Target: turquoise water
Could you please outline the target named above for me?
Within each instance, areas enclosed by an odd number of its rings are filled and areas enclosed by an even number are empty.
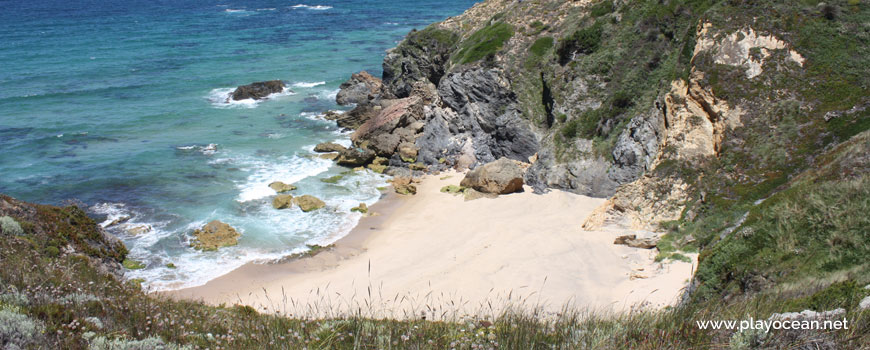
[[[327,244],[350,230],[360,217],[348,210],[362,202],[372,204],[381,196],[376,187],[385,185],[385,177],[369,172],[353,174],[334,185],[319,180],[348,170],[311,155],[312,146],[322,141],[350,142],[334,123],[318,119],[318,114],[333,108],[338,86],[354,72],[365,69],[378,76],[384,52],[411,30],[462,12],[475,0],[413,1],[334,0],[317,2],[251,1],[55,1],[1,2],[0,26],[0,192],[28,201],[52,204],[79,203],[105,225],[120,217],[131,217],[126,223],[108,228],[130,247],[132,258],[146,262],[146,269],[127,272],[130,278],[144,278],[153,289],[170,289],[201,284],[247,262],[276,258],[305,249],[306,244]],[[198,252],[188,247],[191,230],[215,218],[228,223],[243,232],[239,245],[216,252]],[[311,194],[323,199],[329,207],[310,214],[294,209],[278,211],[271,208],[272,191],[266,185],[274,180],[297,184],[299,194]],[[225,103],[225,95],[237,85],[272,79],[283,79],[292,91],[258,103]],[[148,232],[136,235],[128,230],[137,227],[151,227]]]

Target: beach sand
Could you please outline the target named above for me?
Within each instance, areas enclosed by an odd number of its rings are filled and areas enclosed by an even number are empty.
[[[362,219],[355,229],[331,248],[313,256],[273,264],[248,264],[202,286],[167,292],[170,297],[202,300],[215,304],[245,304],[267,312],[278,312],[299,317],[327,317],[351,314],[374,317],[445,319],[470,315],[487,316],[499,314],[506,307],[540,308],[553,314],[568,305],[584,310],[625,310],[638,305],[658,307],[675,303],[692,274],[693,264],[680,262],[661,264],[652,262],[657,250],[636,249],[613,244],[614,238],[624,232],[620,230],[584,231],[580,227],[586,216],[605,200],[556,191],[537,196],[528,188],[522,193],[465,201],[463,197],[440,192],[444,185],[458,185],[464,174],[458,173],[425,176],[415,196],[388,195],[369,210],[377,215]]]

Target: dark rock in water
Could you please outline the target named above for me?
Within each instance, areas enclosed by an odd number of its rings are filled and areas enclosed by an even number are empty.
[[[378,98],[382,85],[381,80],[371,75],[365,71],[353,74],[349,80],[341,84],[339,92],[336,97],[336,101],[339,105],[360,104],[367,103]]]
[[[304,102],[311,104],[315,104],[318,103],[319,99],[315,96],[309,96],[304,98]]]
[[[505,158],[500,158],[499,160],[480,166],[467,173],[459,185],[466,187],[485,193],[502,194],[507,194],[522,191],[523,185],[523,170],[515,161]]]
[[[364,166],[373,161],[376,155],[373,151],[366,149],[354,148],[350,148],[345,150],[340,153],[337,162],[340,165],[349,167],[353,167]]]
[[[240,86],[232,93],[231,98],[234,100],[240,100],[251,99],[258,100],[264,98],[269,95],[275,93],[279,93],[284,91],[285,85],[281,80],[273,80],[271,81],[257,82],[247,85]]]
[[[322,153],[335,152],[343,152],[347,148],[337,143],[329,142],[317,144],[314,148],[314,152]]]

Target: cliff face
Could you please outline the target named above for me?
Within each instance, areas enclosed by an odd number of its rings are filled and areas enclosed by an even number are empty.
[[[370,147],[391,139],[381,156],[391,157],[389,173],[404,173],[411,163],[433,170],[473,167],[503,157],[532,163],[524,178],[537,191],[556,189],[611,199],[583,225],[588,229],[608,225],[638,229],[668,229],[660,250],[664,259],[681,250],[702,250],[702,269],[725,253],[716,246],[742,225],[746,216],[765,201],[796,187],[795,179],[824,166],[818,159],[832,156],[830,152],[870,127],[870,36],[866,26],[870,11],[863,1],[839,0],[824,3],[763,0],[575,1],[540,0],[536,1],[488,0],[459,15],[410,34],[385,58],[382,90],[355,110],[371,109],[372,115],[399,99],[415,106],[396,127],[355,139],[357,146]],[[724,275],[706,278],[713,285],[728,279],[744,287],[750,284],[725,270]],[[415,160],[397,156],[398,142],[417,148]]]
[[[841,131],[854,127],[853,134],[866,128],[866,113],[854,112],[833,126],[824,116],[831,113],[839,115],[868,103],[866,79],[856,64],[866,35],[859,19],[865,8],[849,3],[815,6],[775,2],[711,1],[526,1],[492,0],[479,3],[463,14],[411,33],[384,60],[383,87],[373,100],[375,116],[383,103],[414,96],[416,128],[387,130],[419,148],[418,160],[433,170],[449,167],[471,167],[503,157],[533,163],[525,180],[539,192],[551,188],[607,198],[617,193],[614,203],[621,211],[630,211],[635,227],[679,218],[688,198],[703,191],[693,177],[668,173],[674,168],[701,168],[712,162],[727,168],[734,185],[751,186],[778,179],[779,183],[807,167],[814,153],[849,137]],[[757,18],[758,11],[773,11],[777,18]],[[373,137],[358,139],[358,145],[379,144]],[[648,189],[654,184],[675,189],[668,193]],[[391,165],[401,167],[409,164],[394,157]],[[830,43],[822,41],[829,33],[837,37]],[[854,69],[834,69],[841,62]],[[842,98],[832,95],[833,91],[843,92]]]

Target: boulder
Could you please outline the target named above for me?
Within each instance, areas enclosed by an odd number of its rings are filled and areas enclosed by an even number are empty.
[[[522,191],[523,185],[523,170],[516,162],[506,158],[501,158],[497,160],[478,167],[473,170],[468,172],[460,184],[461,186],[471,188],[484,193],[501,194],[507,194]]]
[[[198,250],[209,251],[217,250],[218,248],[236,245],[240,234],[233,228],[227,224],[217,220],[213,220],[201,228],[193,232],[194,239],[191,243],[191,246]]]
[[[380,112],[380,107],[373,104],[362,104],[345,113],[334,115],[334,119],[339,127],[349,129],[357,129],[367,121]],[[330,119],[330,116],[326,117]]]
[[[369,145],[372,150],[379,156],[388,157],[394,153],[401,140],[399,136],[389,133],[384,133],[372,137],[369,141]]]
[[[274,196],[272,204],[273,208],[278,209],[284,209],[291,208],[293,204],[293,195],[279,195],[275,197]]]
[[[308,212],[322,208],[326,205],[323,201],[313,196],[309,195],[304,195],[297,197],[293,198],[293,202],[300,207],[303,212]]]
[[[639,238],[634,234],[629,235],[625,235],[617,237],[614,241],[614,244],[621,245],[626,245],[633,248],[650,249],[655,248],[660,238],[655,236]]]
[[[353,74],[349,80],[341,84],[339,92],[336,97],[336,103],[340,105],[359,104],[366,103],[377,97],[382,86],[381,80],[371,75],[365,71]]]
[[[350,137],[355,143],[371,139],[376,136],[385,133],[390,133],[398,127],[410,124],[417,121],[417,118],[423,118],[423,111],[421,98],[415,96],[398,100],[387,100],[381,101],[382,109],[377,111],[375,115],[362,123]]]
[[[384,173],[388,165],[389,160],[386,158],[380,157],[376,157],[372,162],[372,163],[367,166],[368,168],[377,173]]]
[[[329,160],[336,160],[339,156],[339,154],[337,153],[323,153],[318,156],[319,158]]]
[[[126,232],[132,235],[139,235],[150,232],[153,228],[149,225],[143,225],[145,224],[141,225],[127,225],[123,228],[127,231]]]
[[[285,85],[282,81],[278,80],[258,82],[237,87],[230,97],[234,100],[240,100],[251,99],[258,100],[264,98],[273,93],[279,93],[284,91]]]
[[[354,212],[358,212],[364,214],[368,213],[368,208],[366,204],[364,203],[360,203],[359,206],[350,209],[352,210],[349,211]]]
[[[362,166],[366,165],[372,161],[376,156],[374,152],[367,149],[355,148],[351,148],[340,152],[337,162],[340,165],[350,167],[355,167]]]
[[[339,144],[331,142],[318,143],[314,148],[314,152],[322,153],[335,152],[341,152],[347,149],[347,148]]]
[[[418,153],[418,148],[413,144],[408,142],[404,142],[399,145],[397,149],[400,156],[403,161],[412,163],[416,161]]]
[[[276,191],[278,193],[288,192],[297,189],[297,187],[293,185],[288,184],[278,181],[277,181],[270,183],[268,186],[272,189]]]
[[[390,181],[393,186],[396,193],[404,195],[413,195],[417,193],[417,189],[412,178],[408,177],[397,177]]]

